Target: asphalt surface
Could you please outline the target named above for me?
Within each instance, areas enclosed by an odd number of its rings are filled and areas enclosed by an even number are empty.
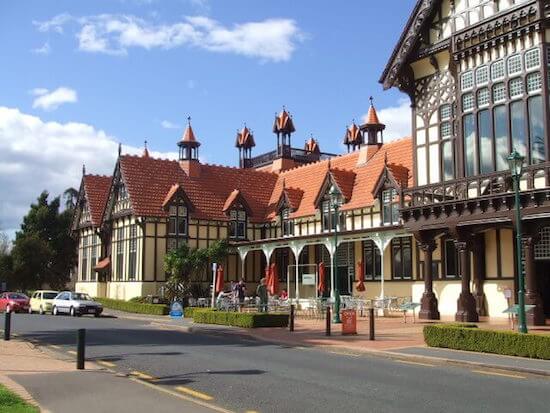
[[[234,411],[281,412],[489,412],[547,411],[550,400],[550,380],[525,375],[475,370],[457,367],[405,362],[369,356],[344,355],[308,348],[296,348],[254,340],[221,332],[187,333],[168,328],[160,328],[145,321],[110,318],[79,318],[16,314],[12,319],[12,331],[40,343],[60,346],[59,351],[65,352],[74,348],[77,328],[87,328],[87,359],[102,359],[114,364],[113,370],[126,373],[138,371],[157,378],[155,384],[171,390],[181,386],[213,397],[212,403]],[[167,411],[159,405],[158,412]]]

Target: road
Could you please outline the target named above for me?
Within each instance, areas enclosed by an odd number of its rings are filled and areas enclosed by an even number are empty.
[[[40,343],[58,346],[63,353],[74,348],[76,329],[87,328],[87,358],[107,361],[114,370],[125,373],[137,371],[156,378],[156,385],[172,389],[183,387],[198,397],[209,396],[213,398],[212,403],[234,411],[281,412],[465,412],[492,412],[547,411],[550,400],[550,381],[545,379],[494,375],[459,367],[412,364],[370,356],[343,355],[315,349],[297,348],[263,342],[220,332],[190,333],[155,326],[146,321],[117,318],[79,318],[16,314],[12,320],[12,331]]]

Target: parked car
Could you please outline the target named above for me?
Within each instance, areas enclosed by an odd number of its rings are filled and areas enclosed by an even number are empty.
[[[40,314],[44,314],[52,311],[52,307],[53,301],[59,293],[58,291],[44,290],[38,290],[33,293],[30,299],[29,314],[32,314],[33,312],[37,312]]]
[[[103,310],[103,306],[99,303],[93,300],[88,294],[76,292],[63,291],[56,296],[52,303],[52,314],[55,315],[66,313],[72,316],[80,316],[86,314],[92,314],[96,317],[100,316]]]
[[[8,292],[0,294],[0,311],[11,312],[24,312],[28,311],[29,305],[29,297],[22,293]]]

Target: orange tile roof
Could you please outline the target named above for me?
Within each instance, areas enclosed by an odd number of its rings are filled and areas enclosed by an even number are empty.
[[[97,227],[101,225],[110,190],[112,179],[113,178],[109,176],[93,175],[84,175],[83,179],[84,189],[90,212],[92,224]]]
[[[363,138],[361,134],[360,128],[353,122],[351,126],[350,127],[346,129],[346,133],[344,139],[344,144],[354,144],[352,143],[360,144],[363,142]]]
[[[286,110],[287,109],[283,109],[283,110],[280,114],[276,116],[273,127],[273,132],[276,133],[281,132],[290,133],[295,132],[295,129],[292,118]]]
[[[120,159],[121,172],[129,194],[134,213],[139,216],[164,217],[166,213],[162,204],[170,190],[175,184],[179,184],[193,205],[193,216],[201,219],[228,220],[223,210],[228,197],[237,187],[253,212],[251,221],[262,221],[265,216],[268,202],[278,176],[271,172],[264,172],[251,169],[243,169],[205,164],[200,164],[200,174],[196,177],[189,177],[182,169],[177,161],[126,155],[122,155]]]
[[[254,138],[250,130],[245,126],[240,132],[237,132],[236,142],[235,146],[238,148],[240,147],[247,148],[251,148],[255,146],[255,143]]]
[[[375,125],[380,124],[380,123],[376,110],[372,104],[371,105],[368,112],[366,125]]]
[[[244,169],[205,164],[200,164],[200,174],[196,177],[189,177],[176,161],[126,155],[120,156],[120,168],[136,215],[162,217],[167,215],[162,205],[169,194],[174,192],[175,184],[179,185],[193,205],[192,216],[202,219],[227,220],[227,207],[239,197],[243,197],[252,213],[250,218],[251,222],[263,222],[274,219],[278,213],[278,208],[282,195],[286,196],[293,210],[290,216],[294,218],[315,215],[317,211],[315,202],[329,173],[341,190],[346,201],[342,206],[342,211],[370,206],[374,203],[372,191],[386,164],[385,157],[387,157],[387,164],[395,178],[405,186],[412,186],[412,141],[410,137],[379,145],[372,145],[368,147],[367,163],[357,166],[360,155],[360,151],[297,167],[277,174],[253,169]]]
[[[190,123],[189,122],[184,132],[181,142],[188,143],[192,143],[198,146],[200,144],[197,140],[194,133]]]

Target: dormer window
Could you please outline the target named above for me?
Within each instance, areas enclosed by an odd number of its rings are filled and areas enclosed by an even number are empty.
[[[382,211],[383,225],[397,225],[399,222],[399,211],[398,206],[397,192],[394,188],[383,190],[381,196]]]
[[[183,237],[187,236],[188,232],[188,213],[186,205],[178,204],[180,205],[171,205],[169,209],[169,216],[168,235],[178,237]]]
[[[129,196],[126,188],[123,182],[122,184],[122,181],[119,185],[115,204],[114,208],[114,212],[116,212],[126,210],[130,208],[129,200]]]
[[[230,219],[229,228],[229,234],[230,238],[237,239],[246,239],[247,219],[247,215],[245,209],[231,209],[229,215]]]
[[[87,202],[85,201],[83,201],[81,205],[81,211],[80,222],[81,224],[86,223],[91,221],[91,217],[89,207]]]
[[[332,231],[336,229],[337,219],[336,212],[332,204],[329,196],[327,195],[321,203],[321,213],[322,227],[323,231]],[[340,217],[340,224],[338,230],[343,230],[345,222],[342,211],[337,210]],[[341,207],[341,198],[337,205]]]
[[[281,211],[281,218],[282,232],[283,236],[293,236],[294,234],[294,224],[293,220],[290,219],[290,209],[288,208],[283,208]]]

